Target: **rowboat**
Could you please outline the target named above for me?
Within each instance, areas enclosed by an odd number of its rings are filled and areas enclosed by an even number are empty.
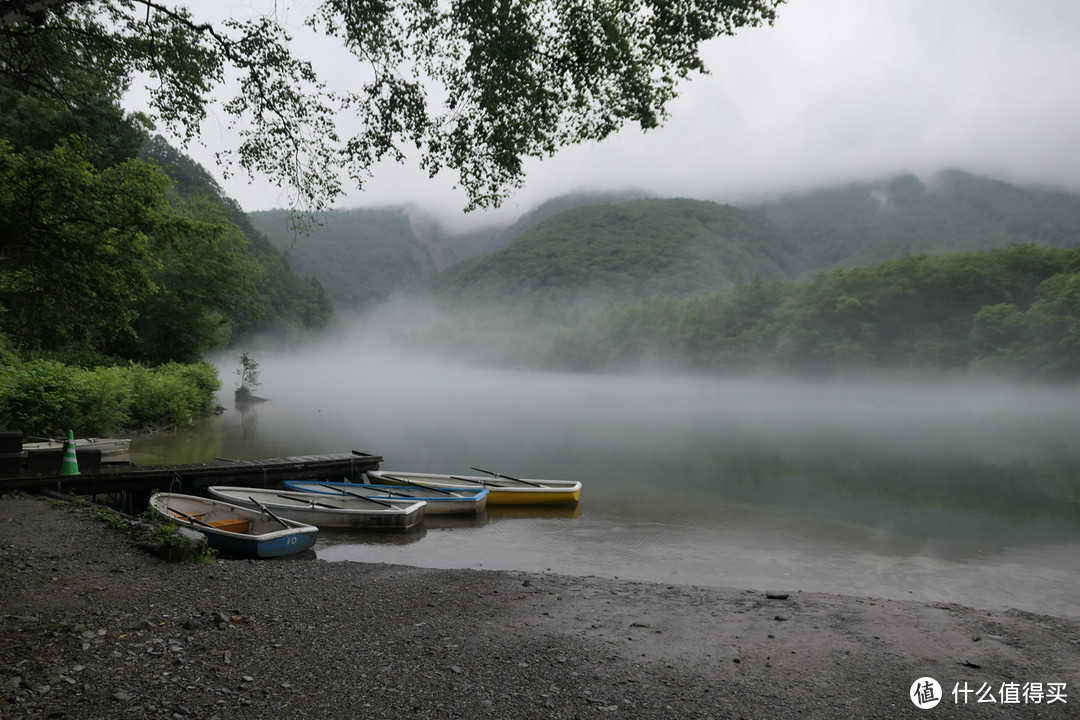
[[[419,523],[423,518],[426,504],[422,501],[388,499],[382,500],[346,495],[318,495],[308,492],[242,487],[210,486],[207,491],[213,496],[224,501],[252,507],[259,503],[280,516],[319,527],[332,527],[370,529],[407,529]]]
[[[132,440],[125,438],[108,438],[86,437],[74,439],[76,450],[89,449],[97,449],[101,451],[101,462],[129,462],[129,447]],[[67,439],[52,439],[33,442],[22,442],[22,450],[24,454],[29,451],[65,449]]]
[[[210,547],[224,554],[252,558],[278,557],[298,553],[313,547],[318,535],[317,527],[283,518],[275,514],[209,498],[174,493],[158,492],[151,497],[150,506],[159,514],[180,525],[203,533]]]
[[[376,470],[365,474],[372,484],[406,484],[421,485],[455,491],[470,488],[486,487],[489,491],[487,505],[573,503],[579,500],[582,485],[579,481],[522,479],[498,475],[491,477],[468,476]]]
[[[445,490],[428,486],[394,485],[376,485],[361,483],[304,481],[286,481],[281,484],[291,490],[323,495],[358,495],[379,500],[393,499],[402,500],[422,501],[426,503],[424,510],[425,516],[441,515],[480,514],[486,507],[489,494],[488,488],[479,487]]]

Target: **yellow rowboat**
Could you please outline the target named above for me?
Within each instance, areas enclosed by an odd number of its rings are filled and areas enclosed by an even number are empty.
[[[575,503],[579,500],[582,485],[579,481],[522,479],[498,475],[492,477],[466,476],[381,470],[366,472],[370,484],[410,484],[449,490],[474,489],[485,486],[489,492],[487,501],[488,505],[534,504]]]

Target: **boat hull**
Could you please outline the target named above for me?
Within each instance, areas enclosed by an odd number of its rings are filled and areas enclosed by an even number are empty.
[[[390,499],[380,503],[364,498],[336,495],[317,495],[308,492],[238,487],[211,486],[207,490],[214,498],[250,508],[256,507],[255,500],[262,504],[274,513],[282,517],[318,527],[337,528],[403,530],[413,527],[422,521],[426,505],[423,501]]]
[[[485,487],[489,490],[487,505],[551,504],[576,503],[580,500],[581,483],[577,481],[531,479],[524,481],[518,481],[503,477],[457,476],[425,473],[388,471],[367,471],[366,476],[372,484],[400,484],[404,481],[410,483],[453,490],[470,488]]]
[[[287,481],[281,484],[292,490],[322,495],[337,495],[354,493],[377,499],[390,499],[420,501],[426,502],[424,515],[471,515],[480,514],[485,510],[490,492],[487,488],[464,489],[457,490],[450,494],[434,491],[428,487],[413,487],[401,485],[375,485],[358,483],[299,481]]]
[[[112,438],[90,438],[75,438],[74,443],[76,449],[96,449],[101,451],[101,462],[129,462],[130,439]],[[65,449],[67,440],[48,440],[46,441],[23,443],[22,448],[23,454],[29,451]]]
[[[225,555],[248,558],[269,558],[286,556],[302,552],[314,546],[318,536],[318,527],[283,519],[288,528],[259,511],[222,501],[175,493],[157,493],[151,497],[150,506],[161,515],[177,524],[202,533],[210,547]],[[184,515],[195,517],[210,526],[186,519]]]

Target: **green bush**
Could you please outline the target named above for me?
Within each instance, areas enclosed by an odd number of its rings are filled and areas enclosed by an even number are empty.
[[[65,432],[70,423],[82,415],[80,399],[86,395],[87,390],[82,371],[74,370],[54,361],[34,361],[18,367],[3,367],[0,371],[0,426],[6,429],[21,429],[25,435],[38,436],[50,436]]]
[[[88,370],[64,365],[52,360],[36,360],[18,365],[0,365],[0,428],[19,429],[27,436],[62,436],[71,428],[81,435],[101,435],[150,426],[188,426],[197,418],[211,413],[216,406],[215,393],[221,386],[215,369],[207,364],[182,365],[173,363],[150,369],[138,364],[116,367],[99,367]]]
[[[215,369],[205,364],[187,366],[170,362],[152,370],[133,365],[135,397],[131,418],[136,425],[165,425],[188,426],[198,417],[208,414],[214,408],[214,393],[221,387]]]
[[[131,416],[131,411],[134,400],[134,390],[131,370],[125,367],[99,367],[85,372],[87,389],[81,415],[70,427],[93,428],[95,430],[85,430],[82,434],[108,434],[111,430],[127,427]]]

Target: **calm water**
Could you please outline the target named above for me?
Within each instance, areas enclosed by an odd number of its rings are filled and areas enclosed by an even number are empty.
[[[241,411],[232,407],[233,367],[221,367],[227,411],[189,432],[136,438],[132,460],[145,464],[362,450],[385,457],[383,469],[474,474],[471,465],[524,477],[575,479],[585,484],[580,505],[572,508],[492,508],[476,519],[428,518],[421,529],[408,533],[323,531],[315,552],[320,558],[450,568],[517,569],[756,589],[796,589],[956,602],[982,607],[1012,607],[1080,617],[1080,402],[1080,391],[1021,388],[993,383],[812,383],[641,376],[584,376],[470,369],[406,358],[378,357],[343,347],[318,353],[261,359],[262,395],[272,400]]]

